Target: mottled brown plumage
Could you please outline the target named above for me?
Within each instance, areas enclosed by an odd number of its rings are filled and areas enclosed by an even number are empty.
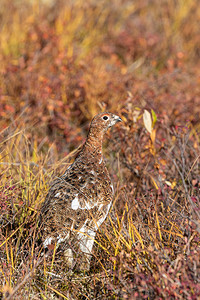
[[[54,244],[67,243],[65,251],[65,257],[69,267],[73,267],[75,263],[73,249],[82,254],[82,260],[81,269],[89,269],[91,253],[96,232],[105,219],[109,211],[112,202],[113,194],[113,189],[109,175],[102,156],[102,142],[103,136],[107,129],[122,120],[117,116],[110,113],[101,113],[94,117],[91,123],[87,139],[74,163],[67,169],[65,173],[54,181],[44,202],[41,210],[40,219],[43,229],[43,241],[44,247],[49,247]]]

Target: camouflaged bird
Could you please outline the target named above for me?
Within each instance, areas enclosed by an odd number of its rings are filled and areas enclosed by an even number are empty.
[[[121,121],[121,118],[111,113],[106,112],[96,115],[92,120],[87,138],[78,156],[75,160],[73,164],[69,166],[65,173],[54,181],[44,202],[41,210],[40,221],[44,229],[43,240],[43,246],[52,250],[52,245],[65,243],[65,249],[64,253],[65,259],[69,267],[73,268],[75,264],[75,257],[76,253],[81,253],[81,262],[80,269],[89,270],[90,266],[90,261],[92,249],[96,233],[99,227],[104,221],[110,209],[113,197],[113,188],[110,177],[104,162],[102,154],[102,142],[104,133],[112,126]]]

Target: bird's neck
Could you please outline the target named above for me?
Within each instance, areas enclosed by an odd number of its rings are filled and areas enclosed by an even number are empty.
[[[89,155],[89,153],[93,156],[100,160],[102,159],[102,147],[103,135],[102,131],[93,130],[91,129],[88,134],[86,141],[84,145],[84,151],[86,151]]]

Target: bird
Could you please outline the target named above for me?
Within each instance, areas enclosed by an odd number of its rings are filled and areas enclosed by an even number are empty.
[[[87,137],[78,155],[74,161],[61,176],[57,177],[52,183],[48,193],[42,205],[40,215],[40,224],[42,224],[43,232],[42,236],[43,242],[43,247],[49,249],[53,249],[61,244],[65,244],[64,255],[64,259],[68,267],[72,269],[76,264],[76,259],[77,252],[80,256],[79,270],[90,270],[90,262],[92,254],[92,250],[97,231],[105,220],[111,207],[113,199],[113,187],[112,182],[104,161],[102,151],[102,143],[105,132],[111,127],[122,120],[119,116],[109,112],[104,112],[97,115],[92,119]]]

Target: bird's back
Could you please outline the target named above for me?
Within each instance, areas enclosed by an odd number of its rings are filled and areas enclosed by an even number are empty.
[[[79,229],[86,220],[90,221],[94,226],[102,216],[102,213],[107,213],[105,211],[112,200],[113,189],[109,175],[103,159],[96,164],[95,158],[86,156],[81,153],[81,154],[62,176],[58,177],[52,184],[41,209],[41,215],[43,222],[42,226],[44,230],[43,240],[45,241],[49,236],[51,244],[64,238],[70,229],[71,232]]]

